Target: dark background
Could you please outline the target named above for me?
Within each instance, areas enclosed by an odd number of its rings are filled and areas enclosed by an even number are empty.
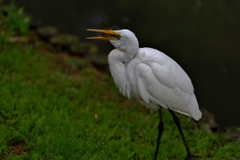
[[[85,37],[90,35],[84,30],[87,28],[101,28],[102,22],[104,22],[110,26],[116,25],[122,28],[126,28],[131,30],[135,33],[139,40],[141,47],[152,47],[164,52],[178,62],[191,78],[195,88],[195,92],[199,102],[200,107],[205,108],[215,114],[218,122],[222,127],[229,126],[240,125],[240,55],[239,51],[240,47],[240,0],[185,0],[181,1],[177,0],[147,0],[142,1],[132,0],[126,0],[116,1],[108,0],[104,1],[94,0],[89,1],[71,0],[17,0],[16,3],[20,6],[24,6],[25,10],[32,15],[36,19],[47,25],[53,25],[59,28],[61,32],[74,34],[78,35],[80,39],[85,41]],[[113,48],[110,44],[98,42],[101,51],[108,53]]]

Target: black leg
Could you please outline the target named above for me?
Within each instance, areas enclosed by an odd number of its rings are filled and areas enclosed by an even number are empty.
[[[174,113],[172,110],[169,110],[169,111],[171,114],[175,123],[177,126],[182,138],[184,144],[188,155],[187,156],[185,160],[192,160],[193,157],[198,158],[200,157],[198,156],[192,155],[189,148],[186,140],[182,131],[181,126],[179,119]]]
[[[160,143],[161,136],[164,128],[164,125],[162,117],[162,109],[160,106],[159,113],[159,117],[160,119],[158,127],[158,135],[156,147],[154,158],[154,160],[157,160],[158,154]]]

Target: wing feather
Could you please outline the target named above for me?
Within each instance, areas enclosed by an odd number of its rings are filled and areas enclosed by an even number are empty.
[[[165,108],[169,108],[182,114],[192,117],[197,120],[201,117],[201,113],[199,110],[198,104],[195,96],[193,92],[194,91],[193,86],[190,79],[183,69],[172,59],[161,52],[157,50],[149,48],[142,48],[139,53],[134,62],[128,65],[134,70],[134,76],[129,74],[130,82],[136,97],[146,105],[148,108],[157,109],[159,105]],[[128,69],[129,73],[132,73],[130,68]]]
[[[161,52],[157,50],[149,48],[143,48],[142,54],[146,55],[142,57],[144,57],[141,62],[148,64],[146,65],[149,65],[152,70],[153,73],[160,83],[170,88],[175,89],[173,88],[178,88],[183,91],[189,94],[193,94],[194,89],[190,79],[189,77],[183,69],[172,59]],[[150,56],[148,55],[151,54]]]

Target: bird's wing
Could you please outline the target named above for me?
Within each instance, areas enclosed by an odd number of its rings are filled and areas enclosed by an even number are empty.
[[[140,103],[142,100],[146,106],[150,108],[157,109],[156,106],[159,105],[165,108],[169,108],[173,110],[191,117],[195,119],[199,119],[200,115],[198,104],[195,96],[193,92],[193,86],[190,79],[180,66],[173,60],[169,57],[165,55],[161,52],[157,50],[148,48],[143,48],[135,59],[138,60],[134,68],[135,85],[136,90],[135,91],[140,99]]]
[[[154,49],[148,48],[142,48],[142,52],[140,52],[141,60],[141,62],[149,66],[150,67],[153,74],[161,84],[171,89],[175,89],[178,88],[182,91],[186,92],[188,94],[193,94],[194,89],[190,79],[189,77],[183,69],[172,59],[166,55],[159,51]]]

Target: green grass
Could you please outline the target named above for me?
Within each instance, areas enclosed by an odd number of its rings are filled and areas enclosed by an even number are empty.
[[[0,45],[2,45],[7,42],[8,42],[11,36],[16,36],[16,35],[20,36],[25,35],[29,33],[28,26],[29,26],[30,18],[23,16],[23,8],[17,8],[13,1],[9,6],[1,6],[1,3],[0,6]]]
[[[37,160],[42,159],[58,160],[65,159],[73,160],[86,159],[98,160],[102,159],[106,160],[153,159],[155,148],[155,143],[157,138],[158,112],[148,111],[144,107],[131,100],[127,100],[120,96],[109,74],[101,73],[97,72],[89,66],[85,59],[67,56],[66,54],[53,54],[37,42],[38,46],[34,43],[30,44],[13,44],[5,43],[0,46],[0,159],[12,160],[29,159]],[[190,121],[185,117],[179,115],[186,138],[193,153],[202,157],[201,159],[211,159],[215,160],[224,159],[240,159],[240,146],[239,142],[230,142],[221,134],[212,133],[202,129],[196,129]],[[169,113],[165,109],[163,115],[164,116],[165,128],[162,137],[159,155],[159,159],[184,159],[186,156],[186,152],[180,136]]]
[[[13,1],[10,5],[5,7],[5,6],[1,8],[1,11],[7,16],[1,16],[2,20],[2,26],[3,26],[8,29],[4,31],[10,31],[14,33],[19,33],[17,34],[23,35],[27,34],[29,32],[28,28],[29,22],[30,21],[29,17],[23,16],[23,8],[18,8]]]

